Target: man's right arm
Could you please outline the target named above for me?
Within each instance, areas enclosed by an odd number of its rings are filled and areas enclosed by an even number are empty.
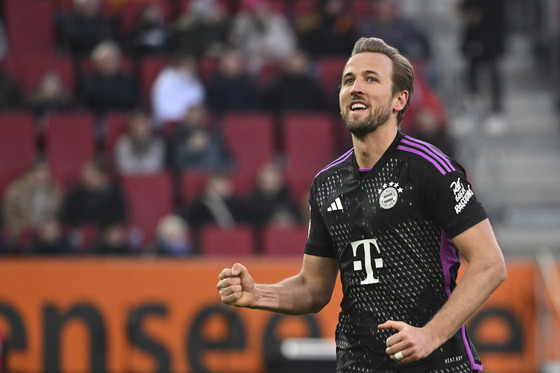
[[[330,301],[338,274],[338,263],[337,259],[308,255],[304,255],[302,268],[299,274],[285,279],[275,284],[256,284],[250,275],[246,267],[238,263],[234,264],[232,268],[225,269],[220,273],[217,288],[224,303],[233,306],[268,310],[275,312],[294,315],[319,312]]]

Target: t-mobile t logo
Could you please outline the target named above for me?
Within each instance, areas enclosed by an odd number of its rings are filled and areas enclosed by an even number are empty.
[[[376,239],[365,239],[362,240],[351,242],[353,252],[353,256],[356,257],[358,248],[362,248],[364,252],[364,258],[363,262],[360,260],[355,260],[353,263],[355,271],[361,271],[365,268],[366,274],[366,278],[360,282],[363,285],[379,283],[379,279],[374,277],[374,273],[372,264],[372,247],[373,245],[380,255],[380,250],[378,245]],[[374,258],[373,263],[375,264],[375,268],[383,268],[383,258]]]

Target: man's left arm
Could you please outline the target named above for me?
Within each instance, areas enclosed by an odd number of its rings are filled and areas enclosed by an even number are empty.
[[[395,360],[405,363],[412,362],[426,357],[450,338],[463,324],[467,322],[506,278],[506,268],[503,256],[488,220],[486,219],[453,238],[453,242],[468,263],[467,269],[448,300],[444,305],[424,327],[418,328],[399,321],[388,321],[380,325],[379,329],[394,329],[398,332],[387,339],[387,353]]]

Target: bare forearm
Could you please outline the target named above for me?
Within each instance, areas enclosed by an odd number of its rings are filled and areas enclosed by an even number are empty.
[[[280,313],[293,315],[318,312],[328,301],[308,287],[303,278],[298,275],[286,279],[276,284],[259,284],[255,285],[256,291],[252,308],[268,310]]]
[[[454,243],[469,264],[462,278],[446,303],[442,308],[425,327],[436,340],[441,344],[451,337],[482,305],[506,278],[506,268],[503,256],[494,235],[488,219],[486,219],[454,238]]]
[[[217,286],[222,302],[233,306],[268,310],[286,314],[299,314],[319,312],[330,300],[338,274],[338,263],[336,259],[304,255],[302,270],[298,275],[285,279],[275,284],[256,284],[245,266],[239,263],[235,263],[232,268],[224,268],[220,274]]]
[[[505,279],[505,271],[499,262],[491,266],[478,263],[471,263],[447,302],[425,327],[426,329],[430,330],[438,346],[442,344],[446,341],[465,323],[471,318],[496,289]]]

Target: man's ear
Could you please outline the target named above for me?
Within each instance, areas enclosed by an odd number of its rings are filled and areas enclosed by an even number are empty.
[[[409,94],[408,90],[404,90],[399,92],[395,95],[395,99],[393,109],[396,111],[401,111],[405,107],[408,100]]]

